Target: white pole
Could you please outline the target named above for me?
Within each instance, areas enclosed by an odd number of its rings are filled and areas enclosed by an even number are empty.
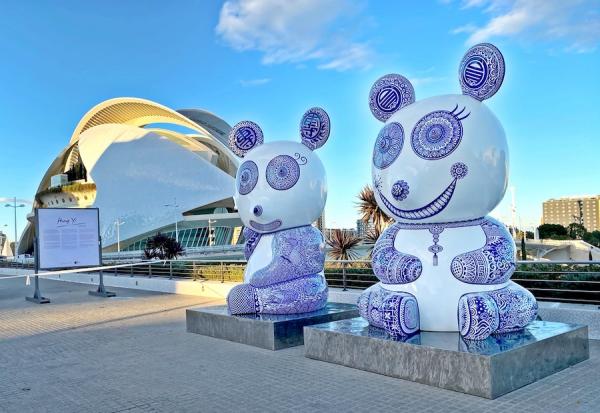
[[[14,237],[15,235],[14,242],[14,258],[15,260],[18,255],[18,246],[17,233],[18,235],[17,226],[17,213],[16,215],[17,207],[17,199],[15,195],[14,200],[14,207],[13,205],[14,211]]]
[[[515,197],[515,188],[516,187],[512,186],[510,187],[511,191],[512,202],[511,209],[512,230],[512,235],[516,240],[516,233],[515,224],[516,226],[515,219],[516,212]]]
[[[117,251],[120,256],[120,224],[121,226],[120,220],[117,219],[116,225],[117,227],[117,247],[118,251]]]

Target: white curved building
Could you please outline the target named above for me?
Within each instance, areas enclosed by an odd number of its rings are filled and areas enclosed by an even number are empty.
[[[34,208],[99,207],[103,251],[117,251],[117,223],[122,223],[119,228],[121,250],[139,250],[144,248],[146,238],[160,231],[174,236],[176,220],[179,240],[185,248],[234,244],[238,242],[241,224],[232,199],[238,160],[227,146],[226,140],[230,127],[225,121],[206,111],[193,109],[176,111],[147,100],[135,98],[115,98],[101,103],[90,110],[79,122],[68,144],[55,159],[43,177],[35,195]],[[20,238],[19,253],[31,252],[33,247],[33,226],[29,223]]]

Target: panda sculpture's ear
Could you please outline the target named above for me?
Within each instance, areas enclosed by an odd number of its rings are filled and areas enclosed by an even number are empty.
[[[301,142],[310,149],[314,151],[324,145],[329,138],[331,125],[329,116],[325,110],[319,107],[313,107],[306,111],[302,117],[300,123],[300,132]]]
[[[388,74],[376,80],[371,89],[369,95],[369,104],[372,114],[380,121],[385,122],[394,113],[403,107],[415,102],[415,94],[413,86],[408,79],[398,74]]]
[[[229,133],[229,146],[236,155],[243,158],[245,154],[253,148],[262,144],[264,140],[262,130],[256,123],[249,121],[241,121],[234,126]]]
[[[482,101],[491,97],[498,91],[502,84],[505,73],[505,62],[502,54],[494,45],[487,43],[481,43],[472,47],[466,52],[461,61],[459,69],[459,80],[463,94],[471,96],[477,100]]]

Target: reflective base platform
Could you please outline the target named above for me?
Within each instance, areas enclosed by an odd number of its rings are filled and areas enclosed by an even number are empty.
[[[381,329],[369,326],[365,319],[359,317],[350,319],[306,327],[304,333],[305,353],[307,357],[385,375],[491,399],[496,398],[589,358],[588,326],[552,322],[534,321],[522,331],[494,336],[482,341],[463,340],[458,333],[442,332],[420,332],[406,339],[394,338]]]
[[[304,343],[303,336],[303,328],[306,326],[357,317],[359,312],[355,304],[328,303],[326,307],[318,311],[307,313],[284,315],[255,314],[239,315],[230,315],[226,306],[218,306],[190,309],[186,310],[186,317],[187,331],[190,332],[268,349],[275,350],[301,345]]]

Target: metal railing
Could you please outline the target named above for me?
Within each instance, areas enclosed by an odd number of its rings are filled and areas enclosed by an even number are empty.
[[[516,270],[512,277],[513,281],[530,290],[538,300],[593,304],[600,305],[600,261],[518,261]],[[185,259],[144,262],[138,259],[130,259],[131,266],[125,265],[125,260],[105,260],[104,265],[119,265],[118,267],[105,270],[104,275],[160,277],[172,279],[184,279],[227,282],[242,282],[246,264],[246,260]],[[378,282],[372,270],[370,261],[361,260],[347,261],[333,261],[327,260],[325,266],[325,276],[330,286],[346,289],[364,289]],[[11,261],[0,261],[0,267],[19,268],[32,268],[31,264]]]

